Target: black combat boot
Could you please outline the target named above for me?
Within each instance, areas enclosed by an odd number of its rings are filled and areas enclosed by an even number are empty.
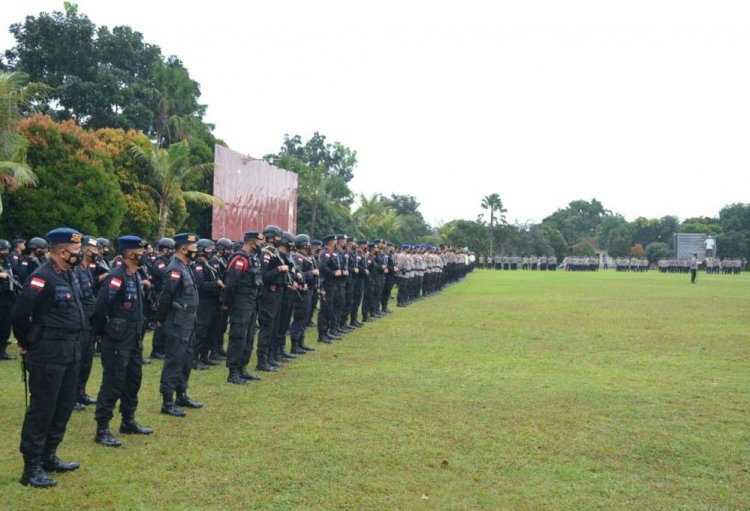
[[[64,462],[54,453],[42,456],[42,467],[47,472],[54,472],[63,473],[73,471],[79,468],[80,464],[76,462]]]
[[[95,437],[95,442],[108,447],[117,447],[121,446],[121,442],[117,438],[113,436],[106,422],[98,425]]]
[[[301,348],[300,341],[292,339],[292,346],[291,353],[297,355],[303,355],[307,353],[304,349]]]
[[[299,357],[297,356],[299,355],[292,354],[286,351],[285,348],[282,348],[279,353],[282,358],[283,359],[287,361],[289,360],[293,360]]]
[[[119,429],[120,433],[124,434],[128,434],[149,435],[154,432],[153,428],[145,427],[139,424],[134,418],[131,417],[127,418],[123,418]]]
[[[194,401],[187,395],[185,391],[179,392],[178,390],[177,394],[176,405],[188,408],[197,409],[201,408],[205,405],[200,402]]]
[[[262,379],[258,376],[253,375],[249,373],[248,373],[244,367],[239,370],[239,376],[244,380],[249,382],[250,381],[259,381]]]
[[[41,459],[38,457],[24,456],[24,469],[20,481],[21,484],[25,486],[31,486],[35,488],[46,488],[55,486],[57,484],[55,480],[48,476],[42,467]]]
[[[84,392],[80,392],[77,401],[85,405],[93,405],[97,403],[96,399],[90,396]]]
[[[258,363],[255,370],[266,372],[275,372],[277,371],[276,367],[269,364],[267,355],[263,354],[264,355],[258,354]]]
[[[306,352],[311,351],[315,351],[315,348],[312,347],[305,344],[304,340],[304,336],[299,342],[299,346],[302,350]]]
[[[242,378],[238,370],[236,369],[230,369],[228,379],[227,377],[227,382],[236,385],[245,385],[249,382]]]
[[[201,362],[205,365],[210,367],[214,366],[221,365],[221,362],[209,358],[208,354],[204,354],[201,358]]]
[[[176,417],[185,417],[186,413],[180,408],[175,404],[171,395],[163,395],[163,404],[161,409],[161,413],[164,414]]]

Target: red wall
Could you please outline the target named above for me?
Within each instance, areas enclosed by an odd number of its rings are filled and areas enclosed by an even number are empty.
[[[249,157],[222,146],[215,145],[214,195],[226,203],[224,208],[213,207],[212,236],[215,240],[224,237],[234,240],[241,240],[245,231],[252,230],[262,231],[267,224],[275,224],[285,230],[295,233],[297,216],[297,174],[276,167],[263,160]]]

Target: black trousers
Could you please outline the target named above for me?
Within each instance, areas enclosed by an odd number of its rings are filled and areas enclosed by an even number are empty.
[[[282,293],[281,303],[279,308],[278,319],[275,332],[272,353],[278,354],[285,349],[286,335],[287,331],[290,327],[292,315],[292,295],[296,298],[296,294],[293,290],[284,289]]]
[[[160,393],[166,397],[172,397],[175,391],[184,393],[188,387],[188,381],[191,373],[194,353],[196,317],[195,307],[186,310],[170,310],[163,326],[166,340],[165,345],[165,357],[160,380]]]
[[[331,280],[327,280],[324,282],[323,289],[326,295],[320,299],[320,309],[318,317],[318,329],[319,335],[326,335],[332,326],[333,320],[333,301],[335,293],[335,283]]]
[[[348,322],[352,307],[355,282],[356,277],[352,275],[345,278],[345,290],[344,307],[342,313],[342,324],[346,324]]]
[[[372,307],[373,291],[374,287],[372,278],[364,278],[363,289],[362,313],[363,319],[367,319],[372,313]]]
[[[334,278],[334,286],[333,315],[331,329],[335,329],[341,326],[343,321],[345,302],[345,295],[346,279],[342,277]]]
[[[251,356],[255,331],[255,325],[257,316],[256,309],[256,303],[254,299],[252,302],[246,302],[234,304],[229,312],[229,340],[227,350],[227,354],[226,367],[233,370],[238,370],[244,368],[249,362]]]
[[[357,276],[358,277],[354,277],[352,300],[350,311],[350,322],[356,322],[358,319],[358,313],[364,297],[365,279]]]
[[[84,332],[81,343],[81,360],[78,384],[78,389],[77,394],[79,397],[84,395],[86,390],[86,386],[90,376],[93,364],[94,352],[94,338],[93,331],[89,330]]]
[[[152,340],[152,354],[156,353],[165,354],[165,346],[166,340],[163,326],[159,326],[157,325],[154,329]]]
[[[279,314],[283,297],[283,290],[280,286],[276,286],[273,290],[266,288],[259,299],[258,316],[259,329],[258,346],[258,358],[259,362],[266,359],[272,352],[274,336],[280,319]]]
[[[11,311],[15,302],[15,296],[9,293],[0,294],[0,353],[4,352],[6,348],[9,344],[9,340],[11,332]]]
[[[133,419],[138,405],[138,393],[140,389],[142,380],[142,363],[143,357],[142,342],[134,336],[128,343],[114,342],[105,336],[102,342],[101,360],[103,369],[101,386],[97,398],[95,417],[98,424],[105,425],[112,419],[117,401],[120,400],[120,412],[124,420]]]
[[[381,274],[377,274],[374,279],[374,285],[372,301],[371,306],[372,313],[379,312],[381,305],[382,296],[384,287],[384,276]]]
[[[291,296],[292,312],[292,322],[290,328],[290,335],[293,342],[299,342],[304,341],[305,327],[309,318],[309,313],[313,291],[309,290],[306,291],[300,291],[299,295],[293,292]]]
[[[218,299],[212,299],[201,297],[199,306],[197,312],[196,329],[195,340],[196,344],[194,348],[195,357],[206,356],[220,334],[222,315],[220,304]]]
[[[67,424],[76,401],[80,363],[80,359],[73,362],[63,364],[49,363],[27,363],[30,400],[25,415],[21,433],[20,451],[26,457],[35,457],[55,453],[64,436]]]
[[[388,306],[388,302],[395,282],[395,278],[390,274],[385,277],[381,300],[381,306],[382,310],[386,310]]]

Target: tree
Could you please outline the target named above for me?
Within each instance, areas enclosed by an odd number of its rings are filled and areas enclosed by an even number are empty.
[[[750,237],[745,232],[737,231],[730,231],[717,237],[717,255],[722,258],[741,258],[750,259]]]
[[[27,76],[19,72],[8,73],[0,71],[0,216],[3,212],[2,193],[6,191],[13,191],[19,188],[36,186],[38,180],[36,175],[26,161],[26,151],[29,145],[28,140],[19,132],[19,125],[22,119],[22,111],[30,106],[32,99],[44,89],[40,84],[27,84]]]
[[[590,202],[583,200],[572,201],[565,209],[559,209],[551,215],[543,219],[543,223],[550,225],[560,231],[566,240],[570,243],[578,243],[595,236],[603,218],[612,213],[603,207],[602,203],[593,198]]]
[[[391,207],[399,217],[401,226],[396,234],[391,238],[402,243],[415,244],[420,242],[431,233],[430,227],[427,223],[419,210],[419,203],[414,196],[408,195],[391,194],[391,197],[381,197],[380,200]]]
[[[655,264],[660,260],[669,258],[672,254],[670,247],[667,243],[661,242],[652,242],[647,245],[645,249],[645,256],[648,260],[650,264]]]
[[[739,203],[735,203],[726,206],[719,211],[719,221],[725,231],[750,231],[750,204]]]
[[[310,140],[303,144],[300,135],[290,137],[286,134],[278,154],[268,154],[264,158],[269,163],[298,174],[298,225],[309,227],[309,235],[313,236],[321,230],[331,231],[341,229],[348,223],[347,218],[353,199],[353,194],[347,185],[353,174],[353,170],[356,165],[356,152],[337,142],[328,145],[324,136],[316,132]]]
[[[159,214],[159,228],[157,234],[158,239],[166,235],[171,207],[183,205],[187,202],[192,202],[208,206],[216,206],[223,207],[223,202],[211,195],[203,192],[183,190],[183,186],[191,176],[208,172],[213,169],[213,164],[205,164],[191,165],[189,145],[186,140],[172,145],[165,149],[153,147],[147,152],[137,145],[132,145],[129,151],[133,158],[150,169],[151,189],[157,199]]]
[[[723,226],[716,219],[708,217],[692,217],[684,220],[679,228],[679,232],[684,233],[722,234],[724,230]]]
[[[109,237],[117,236],[126,210],[125,198],[119,188],[110,157],[105,147],[95,134],[84,130],[72,121],[55,122],[49,117],[38,113],[20,122],[21,133],[29,140],[27,155],[29,164],[34,168],[39,180],[39,187],[35,189],[21,189],[8,196],[8,207],[0,222],[0,231],[23,237],[39,236],[62,224],[75,228],[87,234]]]
[[[597,241],[600,248],[607,250],[609,254],[615,257],[629,257],[633,239],[631,227],[625,219],[620,215],[608,215],[603,217],[597,230]]]
[[[490,213],[490,222],[489,226],[490,232],[490,246],[489,253],[490,257],[494,257],[494,236],[495,214],[496,210],[499,214],[499,219],[502,224],[507,224],[504,214],[508,211],[503,206],[500,196],[496,193],[483,197],[481,204],[482,209],[489,209]]]

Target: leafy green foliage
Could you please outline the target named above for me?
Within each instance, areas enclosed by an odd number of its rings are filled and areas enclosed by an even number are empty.
[[[71,121],[56,123],[48,117],[37,114],[21,122],[21,131],[30,143],[27,153],[29,163],[35,170],[39,180],[38,189],[20,189],[9,196],[5,213],[0,219],[0,231],[26,237],[37,236],[63,224],[76,228],[87,234],[109,237],[117,236],[126,210],[126,199],[120,190],[111,159],[105,147],[93,133],[87,132]]]
[[[657,262],[661,259],[666,259],[672,257],[673,253],[669,245],[665,243],[661,242],[652,242],[646,246],[645,251],[645,257],[648,259],[649,263],[653,264]]]
[[[610,212],[603,207],[602,203],[595,199],[590,201],[580,200],[572,201],[565,209],[559,209],[554,213],[543,220],[543,223],[547,224],[560,231],[565,239],[569,243],[577,243],[595,236],[603,220]]]

